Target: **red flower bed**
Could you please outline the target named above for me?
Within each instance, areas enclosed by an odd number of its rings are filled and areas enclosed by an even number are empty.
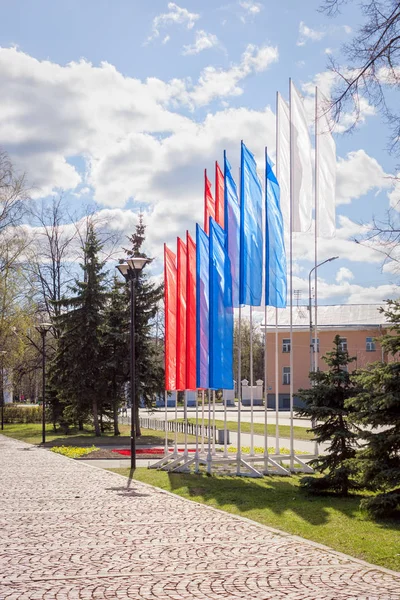
[[[150,455],[152,454],[157,455],[163,454],[165,448],[138,448],[136,450],[136,454],[139,455],[141,454]],[[120,454],[126,456],[130,456],[132,452],[128,449],[113,449],[112,452]],[[188,449],[188,452],[195,452],[195,448],[190,448],[192,449]],[[182,453],[185,451],[182,447],[177,450]],[[169,452],[174,452],[170,447]]]

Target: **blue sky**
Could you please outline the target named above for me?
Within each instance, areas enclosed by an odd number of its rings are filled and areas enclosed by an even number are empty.
[[[313,86],[317,81],[323,91],[328,94],[332,83],[327,67],[329,54],[341,59],[340,46],[350,40],[360,21],[357,5],[350,2],[334,20],[317,11],[319,2],[234,0],[227,2],[212,0],[195,1],[73,0],[66,2],[20,0],[12,3],[2,3],[0,31],[0,146],[8,150],[18,168],[26,170],[37,199],[47,198],[62,188],[73,210],[93,200],[115,231],[128,234],[133,230],[139,208],[146,210],[149,251],[159,259],[154,264],[155,273],[161,270],[162,242],[171,242],[202,217],[202,172],[227,149],[235,169],[239,159],[239,141],[242,137],[260,160],[265,144],[274,151],[274,118],[276,90],[288,97],[288,77],[292,78],[311,106]],[[341,258],[320,271],[320,301],[325,303],[348,302],[379,302],[395,293],[393,285],[397,277],[389,265],[382,274],[380,255],[373,250],[356,245],[352,240],[373,215],[382,216],[400,193],[384,175],[395,173],[395,159],[386,153],[387,131],[379,116],[366,102],[362,122],[352,135],[336,134],[338,162],[337,209],[338,234],[334,240],[321,240],[321,260],[337,254]],[[296,243],[296,287],[303,290],[302,299],[307,299],[307,278],[312,258],[312,237],[300,236]]]

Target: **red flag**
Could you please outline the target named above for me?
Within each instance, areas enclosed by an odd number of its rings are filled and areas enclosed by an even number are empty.
[[[211,187],[211,183],[207,177],[207,172],[205,168],[205,186],[204,209],[204,230],[208,235],[209,231],[209,218],[211,215],[215,220],[215,203],[212,194]]]
[[[177,279],[176,256],[164,243],[164,289],[165,311],[165,390],[176,390],[176,352],[177,348],[176,344],[177,340],[176,330],[177,308]]]
[[[186,326],[187,318],[186,320],[187,308],[186,304],[187,298],[187,246],[179,237],[177,240],[177,352],[176,375],[176,386],[177,390],[186,390]]]
[[[218,224],[222,227],[224,227],[224,175],[222,171],[217,162],[216,161],[215,184],[215,219]]]
[[[196,381],[196,244],[187,231],[187,324],[186,355],[186,389],[193,390],[197,390]]]

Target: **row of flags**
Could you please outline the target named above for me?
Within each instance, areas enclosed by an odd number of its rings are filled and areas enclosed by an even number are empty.
[[[195,240],[187,231],[185,239],[178,238],[176,253],[165,245],[165,377],[167,390],[233,389],[233,349],[234,309],[240,305],[257,306],[263,304],[283,309],[286,305],[287,287],[287,271],[285,245],[285,231],[307,231],[311,229],[314,192],[311,144],[303,101],[291,81],[289,105],[277,94],[277,174],[266,149],[264,181],[260,181],[254,156],[245,144],[241,141],[240,179],[238,187],[225,151],[222,169],[216,161],[215,170],[214,197],[211,182],[204,171],[204,219],[203,228],[197,223]],[[319,235],[334,236],[335,218],[335,203],[334,196],[336,156],[334,142],[328,129],[325,125],[315,155],[315,192],[321,196],[320,207],[324,213],[323,225],[318,228]],[[323,114],[323,123],[328,122]]]

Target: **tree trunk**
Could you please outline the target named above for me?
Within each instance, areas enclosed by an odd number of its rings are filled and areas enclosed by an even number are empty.
[[[93,413],[93,419],[95,434],[97,437],[101,437],[101,432],[99,423],[98,412],[97,400],[93,399],[92,405]]]
[[[82,420],[79,420],[78,423],[78,429],[79,431],[83,431],[84,427],[84,424]]]
[[[100,412],[99,420],[101,433],[103,434],[105,429],[104,430],[103,417],[103,412]]]

